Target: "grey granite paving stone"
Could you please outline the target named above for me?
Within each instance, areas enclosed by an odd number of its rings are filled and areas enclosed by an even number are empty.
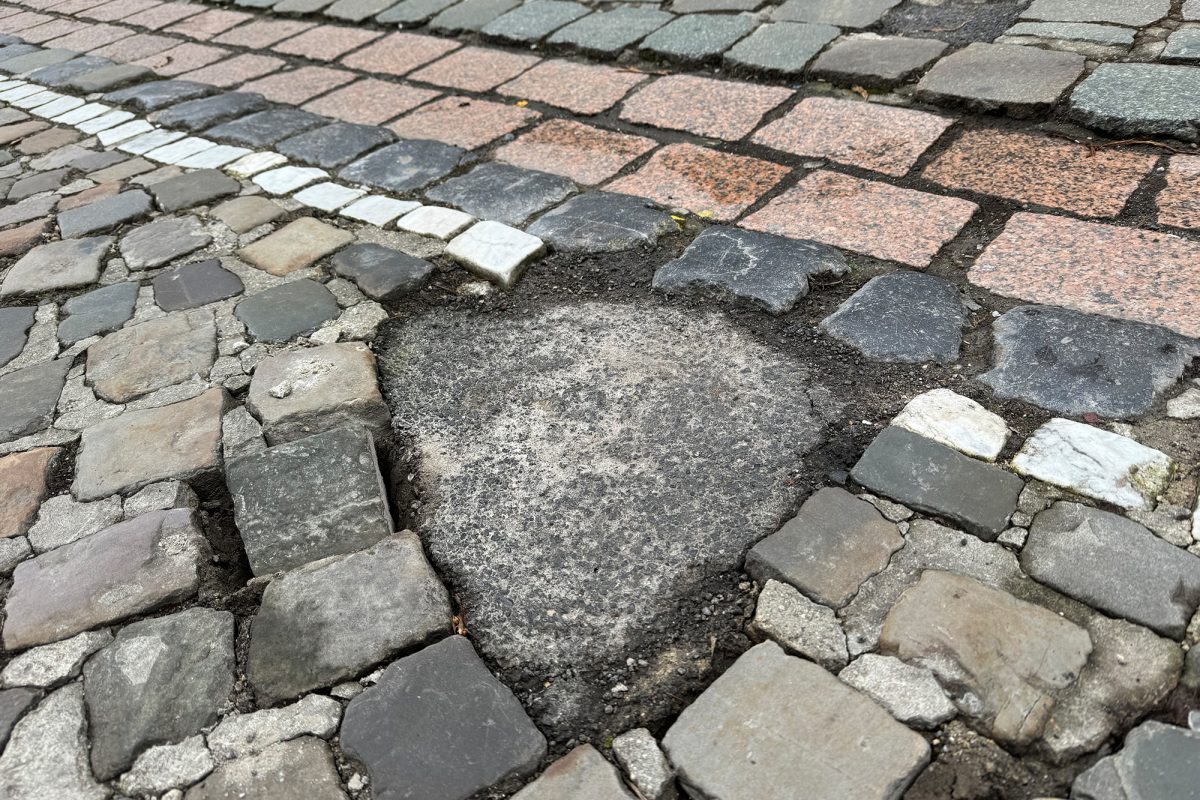
[[[236,143],[254,147],[266,147],[282,140],[325,124],[329,121],[324,117],[294,108],[273,108],[230,121],[213,128],[206,133],[208,137],[228,140]]]
[[[1170,12],[1171,0],[1034,0],[1021,15],[1022,19],[1074,22],[1090,22],[1139,27],[1148,25],[1166,16]]]
[[[182,256],[208,246],[213,239],[203,228],[198,218],[194,216],[176,218],[161,218],[137,228],[126,234],[120,243],[119,249],[127,267],[133,270],[141,270],[160,266]]]
[[[519,5],[520,0],[462,0],[456,4],[450,6],[436,15],[428,24],[434,30],[447,33],[472,32],[478,31],[498,17]]]
[[[68,346],[88,337],[109,332],[117,329],[132,317],[138,293],[138,283],[133,281],[126,281],[93,290],[71,298],[64,303],[62,309],[66,316],[58,324],[58,336],[61,343]]]
[[[512,796],[512,800],[635,800],[634,796],[625,788],[618,770],[588,743],[577,747],[551,764],[537,779]]]
[[[28,197],[13,204],[0,208],[0,226],[6,227],[23,223],[42,218],[51,213],[56,207],[60,198],[55,195],[45,195]]]
[[[745,300],[776,315],[790,311],[799,299],[808,294],[810,277],[817,275],[838,276],[850,271],[844,256],[834,248],[809,241],[792,239],[725,226],[713,226],[707,228],[691,243],[680,257],[665,264],[656,271],[652,288],[666,293],[697,294]]]
[[[612,753],[628,777],[630,784],[639,791],[645,800],[671,800],[675,792],[674,772],[651,732],[645,728],[635,728],[613,738],[612,743]]]
[[[787,0],[772,12],[772,19],[777,20],[820,23],[848,28],[865,28],[873,25],[880,20],[887,11],[898,4],[901,0]]]
[[[1036,516],[1020,557],[1022,569],[1036,580],[1100,610],[1148,627],[1175,640],[1181,638],[1200,601],[1200,558],[1169,543],[1126,517],[1073,503],[1060,502]]]
[[[378,800],[464,800],[481,790],[531,774],[547,751],[546,740],[529,719],[512,692],[493,677],[466,638],[453,636],[393,663],[384,672],[378,683],[351,701],[342,723],[341,744],[348,754],[365,764]]]
[[[558,251],[593,253],[625,251],[637,247],[652,248],[661,236],[678,231],[678,226],[666,212],[653,207],[644,200],[628,195],[593,191],[581,194],[544,214],[528,227],[528,232],[540,238]]]
[[[649,58],[658,58],[677,63],[694,66],[718,60],[721,54],[758,27],[759,22],[754,16],[742,15],[694,14],[680,17],[646,37],[638,48],[642,55]]]
[[[4,788],[12,800],[38,800],[42,798],[57,800],[104,800],[109,794],[107,789],[95,781],[88,766],[87,724],[81,685],[75,684],[52,693],[17,723],[7,747],[0,757],[0,773],[5,776]]]
[[[272,6],[273,10],[279,13],[294,14],[307,14],[319,11],[330,4],[333,0],[281,0]]]
[[[145,113],[152,112],[176,104],[210,95],[217,91],[216,87],[206,84],[187,80],[167,79],[143,83],[136,86],[107,93],[101,98],[102,102],[117,105],[128,105],[138,111]]]
[[[978,110],[989,111],[1001,109],[1013,115],[1027,115],[1044,110],[1056,102],[1084,71],[1085,57],[1079,54],[1008,44],[974,43],[939,60],[917,84],[917,97],[933,102],[957,102]]]
[[[671,0],[671,10],[677,14],[704,13],[718,11],[754,11],[763,5],[763,0]]]
[[[60,359],[18,369],[0,377],[0,441],[8,441],[43,430],[50,425],[57,402],[64,386],[66,373],[70,366],[70,359]]]
[[[12,589],[6,602],[7,615],[3,632],[5,648],[16,649],[56,641],[86,630],[187,599],[197,593],[200,563],[208,556],[207,545],[189,510],[154,511],[118,524],[21,563],[14,572]]]
[[[833,44],[813,62],[811,69],[813,75],[837,81],[844,81],[872,88],[888,88],[912,78],[946,51],[948,44],[935,39],[924,39],[893,36],[883,37],[872,34],[860,34],[845,38]]]
[[[374,126],[338,122],[282,140],[275,147],[276,151],[296,161],[329,169],[340,167],[370,151],[395,141],[395,135],[385,128]]]
[[[237,181],[216,169],[204,169],[183,174],[152,184],[148,187],[160,209],[166,212],[170,212],[209,203],[214,200],[236,194],[241,190],[241,184]]]
[[[334,273],[353,281],[364,294],[377,301],[395,300],[402,296],[419,291],[435,269],[429,262],[392,248],[372,243],[359,243],[346,247],[333,256],[330,263]]]
[[[325,321],[336,318],[340,311],[334,296],[321,284],[309,279],[301,279],[270,288],[240,301],[235,308],[235,314],[247,327],[251,335],[259,341],[272,342],[288,341],[301,334],[316,330]]]
[[[724,53],[725,67],[757,73],[788,76],[800,74],[811,59],[819,53],[823,47],[839,35],[841,30],[831,25],[787,22],[774,22],[763,25]]]
[[[1108,45],[1133,46],[1136,30],[1117,26],[1085,23],[1041,22],[1019,22],[1005,31],[1005,36],[1027,36],[1053,40],[1082,41]]]
[[[93,283],[99,279],[101,261],[107,255],[114,238],[105,236],[52,242],[34,248],[25,255],[8,271],[0,288],[0,296],[31,294],[60,289],[78,288]]]
[[[569,0],[532,0],[494,19],[480,30],[484,38],[516,44],[531,44],[539,41],[558,29],[589,13],[590,9],[586,6]]]
[[[832,609],[811,600],[790,585],[769,579],[758,594],[753,619],[747,627],[748,634],[755,640],[772,640],[791,653],[808,659],[835,673],[846,666],[849,659],[845,635]]]
[[[873,360],[915,363],[928,361],[951,362],[958,360],[966,314],[956,286],[942,278],[910,271],[899,271],[874,277],[820,323],[821,329],[831,336],[859,350]]]
[[[597,11],[570,24],[551,35],[548,40],[549,45],[560,45],[572,47],[583,53],[604,57],[614,57],[646,36],[670,22],[675,17],[667,12],[643,6],[627,7],[622,6],[605,11]]]
[[[1094,128],[1124,136],[1164,135],[1190,141],[1200,141],[1200,67],[1176,65],[1111,63],[1100,65],[1074,89],[1068,102],[1068,112],[1072,119]]]
[[[253,92],[227,92],[213,96],[189,100],[163,109],[150,117],[151,121],[161,126],[196,132],[261,111],[270,105],[261,94]]]
[[[328,745],[317,738],[305,736],[292,740],[274,744],[258,754],[221,765],[203,781],[187,790],[183,800],[346,800],[347,796],[341,787],[341,782]]]
[[[40,52],[42,48],[33,44],[21,42],[6,43],[4,47],[0,47],[0,59],[8,60],[26,54]]]
[[[156,76],[149,68],[128,64],[114,64],[75,74],[67,78],[59,85],[63,88],[70,89],[82,94],[108,91],[130,85]]]
[[[44,192],[57,190],[66,180],[70,174],[70,170],[65,168],[43,172],[19,179],[10,188],[7,195],[9,201],[20,200]]]
[[[870,697],[889,711],[897,720],[915,728],[934,729],[955,716],[957,709],[929,669],[905,663],[895,657],[866,652],[837,674],[839,679]]]
[[[992,330],[996,345],[993,369],[978,379],[995,389],[997,397],[1022,399],[1057,413],[1072,415],[1092,413],[1111,418],[1135,417],[1147,413],[1161,394],[1173,387],[1194,358],[1200,354],[1200,343],[1158,326],[1088,314],[1049,306],[1020,306],[1009,311],[994,322]]]
[[[1148,800],[1191,797],[1200,783],[1200,760],[1195,756],[1200,747],[1200,731],[1169,725],[1153,720],[1146,720],[1127,735],[1122,749],[1114,755],[1102,759],[1077,777],[1071,788],[1072,800]]]
[[[89,153],[69,162],[68,166],[76,170],[87,173],[97,172],[131,160],[129,156],[118,151],[102,151]]]
[[[158,618],[142,620],[124,627],[111,643],[94,655],[84,667],[84,688],[92,739],[91,762],[96,777],[107,781],[129,768],[140,753],[152,745],[176,742],[191,736],[218,719],[219,711],[229,702],[234,686],[234,617],[230,612],[196,607]]]
[[[357,22],[370,18],[390,8],[397,0],[337,0],[322,10],[323,15],[336,19]]]
[[[1174,31],[1169,37],[1166,46],[1161,55],[1163,61],[1176,61],[1191,62],[1200,61],[1200,29],[1191,28]]]
[[[62,63],[40,68],[29,73],[28,79],[39,84],[54,88],[61,86],[70,79],[78,75],[106,66],[110,66],[114,64],[112,60],[98,56],[84,55]]]
[[[412,26],[425,22],[443,10],[455,4],[459,0],[402,0],[375,17],[376,21],[383,24],[399,23],[403,26]]]
[[[456,207],[479,219],[500,221],[510,225],[519,225],[533,215],[562,201],[575,191],[574,184],[568,178],[496,162],[489,162],[473,168],[468,174],[451,179],[426,191],[426,196],[431,200]]]
[[[16,306],[0,308],[0,366],[6,364],[22,352],[27,339],[27,334],[34,322],[34,315],[36,308],[32,306]]]
[[[141,322],[107,335],[104,339],[88,348],[86,378],[99,398],[114,403],[125,403],[152,391],[186,381],[193,375],[206,376],[217,355],[216,329],[212,313],[201,309],[170,314]]]
[[[0,691],[0,752],[4,748],[13,729],[22,716],[31,709],[39,698],[39,692],[33,689],[25,688],[14,688]]]
[[[0,61],[0,71],[16,75],[28,73],[43,67],[52,66],[66,62],[79,55],[76,51],[58,48],[51,48],[30,52]]]
[[[987,541],[993,541],[1008,525],[1009,518],[1017,507],[1017,498],[1024,486],[1021,478],[996,466],[972,459],[950,448],[899,427],[889,426],[878,435],[851,471],[851,477],[865,487],[912,508],[945,517]]]
[[[460,148],[428,140],[404,140],[376,151],[344,167],[338,174],[344,180],[401,193],[411,193],[448,174],[457,167],[465,152]]]
[[[163,310],[172,311],[193,308],[236,296],[244,291],[243,283],[235,274],[223,268],[218,259],[209,259],[204,261],[180,265],[155,277],[152,283],[155,301]]]
[[[61,234],[64,239],[83,237],[93,234],[105,232],[115,227],[147,217],[152,209],[150,196],[140,189],[131,189],[110,197],[102,199],[59,213],[57,219]]]

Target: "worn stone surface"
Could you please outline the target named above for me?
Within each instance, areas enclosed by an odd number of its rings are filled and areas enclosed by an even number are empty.
[[[536,0],[511,10],[483,26],[481,32],[484,37],[517,44],[533,43],[548,35],[555,30],[587,14],[590,9],[578,3],[559,0]]]
[[[150,197],[144,191],[131,190],[75,208],[63,212],[58,215],[58,225],[64,239],[82,237],[106,231],[124,223],[131,222],[148,216],[151,210]]]
[[[1200,140],[1200,130],[1196,122],[1200,105],[1200,68],[1189,66],[1150,64],[1113,64],[1102,64],[1078,85],[1070,97],[1068,108],[1072,118],[1089,126],[1120,135],[1130,136],[1149,135],[1165,135],[1191,141]]]
[[[675,800],[677,793],[675,789],[674,772],[653,735],[646,728],[637,728],[615,737],[612,742],[613,754],[633,785],[646,800]]]
[[[62,306],[67,316],[59,322],[58,337],[61,342],[68,345],[95,335],[107,333],[118,328],[132,317],[137,297],[138,286],[136,282],[127,281],[96,289],[69,299]]]
[[[338,173],[343,180],[401,193],[415,191],[451,172],[458,164],[465,152],[460,148],[429,140],[405,140],[378,150],[348,165]]]
[[[121,498],[115,497],[88,503],[76,502],[70,494],[53,496],[44,502],[38,512],[37,521],[29,528],[28,536],[31,547],[37,553],[45,552],[97,532],[118,522],[123,518]]]
[[[790,652],[804,657],[835,673],[846,665],[848,660],[846,640],[832,609],[813,602],[789,585],[768,579],[759,595],[754,617],[749,630],[759,638],[770,638]]]
[[[372,243],[358,243],[345,248],[331,258],[331,266],[334,272],[353,281],[363,293],[375,300],[393,300],[420,290],[435,269],[429,262],[395,249]]]
[[[207,737],[208,746],[217,760],[223,761],[257,755],[274,744],[304,736],[314,736],[327,739],[336,732],[341,719],[342,706],[332,698],[316,694],[308,695],[288,706],[226,717]]]
[[[898,721],[914,727],[925,729],[935,728],[956,715],[957,709],[943,690],[929,669],[909,664],[890,656],[868,653],[858,658],[838,674],[840,680],[870,697],[889,711]]]
[[[51,470],[61,452],[59,448],[44,447],[0,457],[0,539],[25,535],[36,516],[38,509],[48,490],[47,484]]]
[[[673,19],[667,12],[644,6],[623,7],[619,6],[609,10],[597,11],[558,30],[547,39],[550,45],[568,45],[582,52],[598,56],[616,56],[626,48]]]
[[[0,788],[6,797],[17,800],[103,800],[109,796],[108,790],[96,781],[89,770],[86,732],[87,728],[82,686],[74,683],[53,693],[16,723],[8,744],[0,756]]]
[[[6,745],[13,728],[21,717],[34,706],[39,697],[39,693],[31,689],[23,688],[0,690],[0,749]]]
[[[239,256],[256,267],[276,276],[283,276],[310,266],[321,258],[354,241],[354,234],[310,217],[301,217],[278,230],[238,251]]]
[[[863,33],[843,38],[827,49],[811,64],[813,74],[839,81],[845,81],[869,87],[887,88],[912,77],[947,50],[947,43],[933,39],[885,36]]]
[[[1042,110],[1055,103],[1083,72],[1085,57],[1079,54],[1006,44],[972,43],[965,48],[941,59],[926,74],[917,85],[918,96],[932,101],[959,102],[976,109],[988,111],[1002,109],[1014,115],[1025,115]]]
[[[297,161],[328,169],[342,166],[370,151],[394,141],[396,137],[386,129],[375,126],[337,122],[314,130],[305,132],[278,142],[275,146],[276,151]]]
[[[206,135],[219,139],[224,139],[253,147],[268,147],[279,141],[325,124],[326,118],[296,108],[282,107],[262,111],[232,120],[209,130]]]
[[[1166,0],[1087,0],[1078,3],[1067,0],[1035,0],[1020,15],[1024,19],[1076,22],[1091,22],[1140,27],[1148,25],[1167,15],[1170,10],[1170,3]]]
[[[194,310],[172,314],[121,329],[87,348],[87,380],[100,398],[112,403],[124,403],[157,389],[183,382],[193,375],[206,376],[217,355],[217,334],[212,313],[206,310]]]
[[[226,201],[212,209],[212,215],[223,222],[236,233],[245,233],[259,226],[273,221],[285,213],[284,209],[270,199],[256,196],[243,196]]]
[[[242,281],[233,273],[223,268],[217,258],[181,265],[155,276],[153,284],[155,302],[166,311],[183,310],[201,306],[241,294],[244,289]]]
[[[29,649],[13,658],[0,673],[0,685],[7,687],[23,686],[44,689],[52,688],[78,676],[86,659],[113,640],[113,636],[106,628],[94,631],[87,631],[67,639]]]
[[[654,246],[660,237],[678,229],[668,214],[655,208],[644,201],[627,195],[602,192],[588,192],[575,197],[539,217],[527,230],[559,251],[590,253],[618,252],[639,247],[649,248]]]
[[[217,169],[203,169],[173,177],[152,184],[148,187],[160,209],[166,212],[189,208],[211,202],[216,199],[238,193],[242,189],[240,184]]]
[[[160,266],[177,258],[205,247],[212,242],[212,238],[202,227],[197,218],[189,216],[180,218],[163,218],[137,228],[122,239],[120,249],[122,256],[130,269],[137,270]]]
[[[66,373],[70,366],[70,359],[60,359],[16,370],[0,377],[0,441],[7,441],[40,431],[49,426],[64,385]]]
[[[158,124],[168,128],[200,131],[236,118],[242,118],[267,108],[268,102],[260,94],[251,92],[228,92],[214,96],[180,103],[153,115],[152,120]],[[222,138],[213,130],[210,134]]]
[[[639,46],[639,51],[645,56],[692,66],[716,60],[722,53],[757,27],[757,20],[748,15],[716,15],[697,14],[681,16],[647,36]]]
[[[339,311],[336,299],[321,283],[308,279],[301,279],[267,289],[240,301],[236,306],[235,314],[247,327],[251,335],[260,341],[273,342],[287,341],[300,334],[313,331],[323,323],[338,316]]]
[[[763,25],[725,52],[723,59],[726,66],[738,70],[782,76],[798,75],[820,50],[839,35],[839,29],[830,25],[780,21]]]
[[[139,111],[150,112],[179,103],[215,93],[215,88],[209,85],[185,80],[172,80],[168,79],[143,83],[132,87],[108,93],[101,99],[105,102],[118,105],[129,105]]]
[[[610,763],[591,745],[585,744],[577,747],[553,763],[535,780],[513,796],[513,800],[633,800],[634,796],[625,788],[615,767]]]
[[[1200,778],[1200,761],[1195,757],[1200,748],[1200,731],[1169,725],[1149,719],[1129,733],[1125,739],[1124,746],[1119,752],[1102,760],[1079,776],[1072,786],[1072,797],[1081,800],[1129,800],[1176,797],[1187,797],[1194,792]]]
[[[122,775],[118,784],[121,791],[131,795],[160,795],[173,789],[186,788],[202,779],[212,771],[214,763],[202,736],[196,735],[188,738],[177,744],[156,745],[145,750],[136,760],[129,771]]]
[[[1008,435],[1008,428],[1003,418],[988,411],[978,403],[949,389],[933,389],[914,397],[890,423],[976,458],[994,461],[1005,445]]]
[[[544,251],[544,243],[536,236],[495,221],[483,221],[475,224],[452,239],[446,247],[445,253],[476,274],[505,288],[512,288],[530,262]]]
[[[523,169],[502,163],[489,163],[478,166],[462,177],[453,178],[426,192],[429,199],[457,207],[479,219],[494,220],[512,225],[522,224],[532,215],[564,200],[574,191],[574,185],[567,179],[546,173]]]
[[[82,287],[95,282],[100,277],[100,264],[113,242],[112,237],[105,236],[52,242],[35,248],[27,253],[9,269],[0,288],[0,296],[31,294],[54,290]]]
[[[958,359],[966,314],[956,286],[945,279],[919,273],[903,271],[890,273],[873,278],[821,323],[821,328],[831,336],[856,348],[872,359],[913,363],[927,361],[953,362]]]
[[[346,800],[330,750],[320,739],[303,737],[292,741],[275,744],[257,755],[234,761],[219,767],[201,783],[189,789],[183,797],[187,800]]]
[[[20,354],[27,341],[27,333],[34,323],[34,315],[36,308],[32,306],[19,306],[0,309],[0,366],[4,365]]]

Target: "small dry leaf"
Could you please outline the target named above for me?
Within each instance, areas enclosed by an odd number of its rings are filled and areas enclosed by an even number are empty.
[[[852,91],[859,95],[865,100],[869,100],[869,94],[867,90],[861,86],[857,85],[851,86],[851,91]]]

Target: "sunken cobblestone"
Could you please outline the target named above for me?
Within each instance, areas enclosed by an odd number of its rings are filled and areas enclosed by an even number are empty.
[[[958,359],[966,313],[956,287],[945,279],[914,272],[895,272],[873,278],[820,324],[822,329],[833,337],[854,347],[871,358],[885,361],[916,362],[931,361],[952,362]]]
[[[494,220],[511,225],[519,225],[534,214],[560,202],[574,192],[574,183],[562,177],[499,163],[489,163],[477,167],[464,176],[453,178],[426,192],[429,199],[457,207],[479,219]]]
[[[338,316],[339,311],[336,299],[321,283],[307,279],[301,279],[271,288],[240,301],[236,306],[235,315],[242,321],[255,339],[268,342],[288,341],[298,335],[314,331],[323,323]]]

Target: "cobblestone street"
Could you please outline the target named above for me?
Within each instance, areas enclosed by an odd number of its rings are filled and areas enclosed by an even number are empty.
[[[37,800],[1200,800],[1200,0],[232,0],[38,0],[0,5],[0,799]]]

